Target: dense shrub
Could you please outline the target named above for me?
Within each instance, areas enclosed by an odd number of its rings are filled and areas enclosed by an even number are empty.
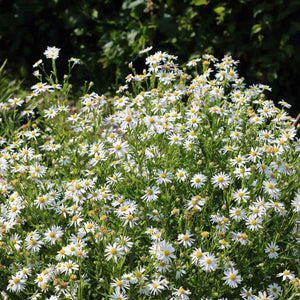
[[[75,106],[70,103],[70,75],[58,81],[56,63],[60,49],[49,47],[44,54],[52,60],[52,69],[49,73],[44,63],[38,62],[34,65],[44,74],[36,75],[40,81],[32,87],[32,93],[25,98],[10,97],[0,103],[1,123],[0,132],[0,294],[5,299],[32,299],[51,300],[74,299],[154,300],[225,299],[266,300],[299,298],[299,221],[300,203],[299,164],[300,140],[296,138],[295,120],[288,115],[289,104],[281,100],[278,107],[266,96],[271,88],[262,84],[247,86],[238,75],[237,62],[227,55],[221,61],[209,54],[191,60],[181,68],[177,65],[177,57],[164,52],[158,52],[146,58],[146,71],[138,74],[133,67],[123,84],[111,98],[92,92],[92,86],[88,85]],[[69,71],[76,67],[78,60],[69,60]],[[25,124],[19,124],[23,117],[27,117]]]
[[[49,43],[62,47],[62,54],[66,59],[73,55],[81,58],[85,65],[77,79],[95,80],[97,88],[103,91],[119,81],[127,72],[127,64],[132,60],[139,66],[138,51],[151,44],[162,50],[168,50],[186,60],[201,53],[208,52],[218,56],[229,53],[241,61],[241,74],[245,76],[250,84],[258,80],[273,86],[272,98],[276,100],[286,99],[296,105],[297,97],[300,93],[297,74],[300,61],[300,50],[296,38],[300,30],[300,24],[297,20],[299,13],[300,0],[289,1],[279,0],[252,1],[248,0],[230,1],[218,0],[214,1],[200,0],[158,0],[90,1],[76,0],[68,1],[64,0],[40,1],[13,0],[1,3],[0,23],[1,58],[8,57],[15,73],[20,71],[24,75],[30,75],[30,68],[36,58]]]

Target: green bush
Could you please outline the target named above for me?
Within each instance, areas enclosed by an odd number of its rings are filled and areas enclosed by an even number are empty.
[[[87,1],[80,0],[68,1],[55,0],[49,1],[37,1],[15,0],[4,4],[0,14],[0,39],[1,43],[0,58],[9,58],[13,71],[29,78],[32,65],[45,47],[55,45],[62,49],[62,57],[67,58],[75,54],[85,63],[85,67],[81,73],[76,75],[78,80],[93,79],[101,93],[120,81],[128,71],[126,64],[133,60],[137,68],[141,66],[138,52],[146,46],[155,45],[156,49],[168,50],[186,60],[205,52],[219,56],[228,53],[240,60],[241,74],[245,76],[250,84],[258,81],[273,86],[272,98],[279,100],[283,98],[296,105],[296,96],[300,94],[296,67],[300,61],[300,51],[296,38],[300,30],[300,22],[297,22],[300,0],[252,1],[248,0],[230,1],[185,0],[181,1],[173,0],[165,1],[161,0]]]

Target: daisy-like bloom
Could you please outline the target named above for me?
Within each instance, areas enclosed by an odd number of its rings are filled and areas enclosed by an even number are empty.
[[[80,64],[80,59],[72,57],[72,58],[69,60],[75,64],[73,65]]]
[[[245,166],[245,165],[247,162],[248,161],[246,157],[244,156],[239,155],[233,159],[230,159],[230,165],[233,166]]]
[[[29,170],[30,176],[32,179],[39,178],[43,177],[45,175],[47,168],[43,166],[38,163],[36,163],[32,166],[30,166]]]
[[[160,279],[160,278],[153,280],[152,282],[148,284],[149,289],[151,294],[156,295],[158,294],[165,289],[165,287]]]
[[[298,194],[295,198],[291,203],[294,207],[294,211],[296,212],[300,212],[300,193],[298,193]]]
[[[278,255],[277,251],[280,250],[279,246],[278,246],[272,242],[271,243],[270,242],[266,248],[265,247],[265,252],[269,254],[269,258],[277,258],[278,256]]]
[[[263,184],[265,192],[271,196],[273,198],[277,199],[280,195],[280,191],[276,186],[276,182],[274,181],[264,181]]]
[[[125,252],[131,251],[130,250],[133,244],[133,242],[131,242],[131,238],[126,236],[120,236],[118,239],[117,237],[115,241],[121,246],[124,251]]]
[[[188,231],[187,230],[185,234],[180,234],[178,237],[178,242],[184,246],[185,248],[189,247],[194,243],[195,239],[192,238],[193,234],[192,234]]]
[[[234,269],[235,268],[231,268],[224,271],[224,275],[223,280],[225,280],[225,283],[231,287],[235,288],[240,284],[242,280],[240,275],[238,275],[238,270]]]
[[[239,207],[234,207],[230,209],[230,217],[236,221],[241,221],[245,216],[245,211]]]
[[[230,133],[230,137],[234,140],[238,140],[241,139],[242,135],[243,137],[243,133],[237,130],[234,131]]]
[[[34,148],[33,150],[30,146],[29,148],[27,145],[25,147],[21,149],[21,154],[22,158],[24,161],[31,160],[34,155]]]
[[[124,214],[124,215],[120,217],[126,222],[124,222],[124,226],[129,225],[130,228],[132,228],[137,224],[138,218],[133,215],[129,213],[128,214]]]
[[[205,202],[205,199],[200,197],[201,196],[197,195],[191,198],[191,200],[188,200],[186,205],[187,209],[195,211],[200,210],[201,210],[201,207],[204,206]]]
[[[31,276],[32,271],[31,268],[27,267],[26,267],[21,270],[17,272],[17,277],[19,277],[23,279],[27,280],[29,276]]]
[[[221,153],[226,154],[228,152],[232,152],[238,150],[238,148],[232,145],[225,145],[222,149],[223,152]]]
[[[18,234],[17,233],[13,233],[15,234],[11,235],[10,239],[9,239],[11,244],[12,244],[15,249],[17,250],[21,249],[22,240]]]
[[[153,47],[151,46],[148,47],[144,49],[139,51],[139,54],[147,53],[147,52],[151,51]]]
[[[39,294],[38,291],[35,292],[35,293],[31,295],[29,299],[31,300],[35,300],[40,298],[41,296],[40,292]]]
[[[182,169],[180,169],[176,172],[176,176],[177,180],[181,181],[179,182],[184,182],[186,180],[187,176],[188,175],[186,170]]]
[[[8,290],[12,292],[19,292],[25,289],[26,280],[16,276],[12,276],[12,277],[9,281],[9,283],[7,287],[7,291]]]
[[[116,291],[111,295],[110,295],[109,299],[114,300],[128,300],[128,297],[125,295],[127,294],[125,294],[120,291]]]
[[[154,201],[158,199],[158,194],[159,196],[160,192],[159,188],[158,188],[154,186],[153,187],[149,187],[145,190],[142,191],[146,194],[142,196],[141,199],[146,201],[148,203],[152,201]]]
[[[156,182],[159,184],[166,184],[170,182],[171,182],[171,177],[172,173],[170,172],[165,171],[167,170],[161,171],[163,170],[157,170],[156,173]]]
[[[178,145],[182,144],[182,137],[177,134],[172,134],[170,137],[169,135],[170,145]]]
[[[58,226],[52,226],[51,228],[46,230],[45,234],[44,241],[52,243],[51,244],[51,245],[56,244],[54,243],[62,237],[64,233],[62,229]]]
[[[201,58],[195,58],[191,60],[185,65],[189,67],[193,66],[197,66],[197,63],[201,61]]]
[[[230,176],[222,172],[219,173],[213,176],[212,180],[212,184],[216,187],[219,187],[221,189],[227,188],[229,185],[231,181]]]
[[[61,158],[60,156],[59,162],[61,165],[66,166],[68,163],[69,165],[70,159],[70,157],[68,156],[62,156]]]
[[[246,300],[255,300],[255,296],[253,295],[252,288],[249,288],[247,289],[243,287],[240,294],[241,297]]]
[[[208,178],[204,175],[200,173],[196,174],[195,174],[191,180],[191,186],[195,188],[201,188],[205,183],[207,179]]]
[[[224,249],[231,246],[230,245],[227,241],[226,241],[223,239],[219,241],[219,245],[218,248],[220,249]]]
[[[293,280],[295,278],[294,273],[289,270],[285,270],[281,273],[279,273],[278,272],[277,277],[282,277],[282,281],[285,281],[286,279]]]
[[[128,143],[127,141],[123,142],[119,141],[117,141],[113,143],[113,148],[111,149],[112,153],[115,153],[115,155],[117,158],[121,158],[122,157],[127,153],[128,153]]]
[[[224,270],[232,268],[236,265],[233,261],[226,261],[224,265]]]
[[[280,104],[284,107],[289,109],[290,107],[291,109],[291,105],[286,102],[287,101],[282,100],[278,102]]]
[[[39,78],[39,76],[41,76],[40,72],[38,71],[40,70],[37,70],[32,73],[35,77]]]
[[[122,258],[124,256],[124,252],[123,247],[120,246],[116,243],[112,244],[114,245],[109,244],[106,248],[105,251],[105,255],[107,260],[111,260],[112,259],[117,263],[118,258]]]
[[[75,271],[77,271],[79,269],[79,265],[70,260],[67,260],[69,261],[63,263],[62,268],[61,268],[63,273],[70,275],[71,274]]]
[[[284,204],[280,202],[274,201],[270,201],[270,208],[273,208],[275,212],[278,212],[280,216],[281,214],[282,216],[285,215],[286,211]]]
[[[57,296],[53,295],[52,295],[48,298],[45,299],[48,300],[59,300],[59,298]]]
[[[39,66],[42,62],[42,59],[38,60],[33,66],[33,68],[35,68]]]
[[[200,262],[202,258],[206,252],[203,253],[201,248],[197,248],[191,253],[190,257],[192,258],[192,263],[196,265],[200,265]]]
[[[236,232],[232,232],[232,239],[235,243],[238,242],[243,245],[245,245],[249,243],[248,236],[246,233]]]
[[[118,278],[114,279],[112,283],[111,284],[112,287],[115,288],[115,291],[120,291],[126,293],[126,290],[129,289],[129,282],[127,280],[117,279]]]
[[[172,266],[162,261],[161,260],[155,268],[158,273],[163,274],[169,272],[170,272],[171,267]]]
[[[280,296],[282,288],[278,284],[274,283],[270,285],[269,284],[267,291],[268,289],[269,294],[270,294],[274,297],[276,298]]]
[[[202,269],[206,272],[208,272],[215,271],[218,266],[218,260],[215,256],[214,254],[210,253],[204,253],[200,260],[200,265]]]
[[[200,123],[201,122],[201,118],[194,114],[190,115],[190,116],[187,122],[187,126],[190,128],[196,129]]]
[[[46,58],[55,60],[56,59],[59,57],[59,53],[60,49],[56,47],[50,47],[48,46],[44,53],[44,54],[46,57]]]
[[[175,289],[175,292],[172,293],[172,295],[176,296],[176,299],[184,300],[188,300],[190,299],[188,295],[192,294],[191,293],[189,290],[185,290],[182,286],[178,289]]]
[[[250,211],[251,210],[253,216],[257,217],[261,217],[265,215],[266,214],[266,210],[265,207],[257,205],[252,205],[250,206],[249,207]]]
[[[122,182],[124,178],[123,178],[121,173],[114,173],[112,177],[108,177],[107,180],[107,184],[109,185],[113,185],[119,182]]]
[[[234,192],[232,196],[233,196],[233,198],[239,205],[241,201],[242,201],[246,203],[247,203],[247,202],[250,198],[250,196],[248,191],[245,187],[244,189],[239,189],[235,192]]]
[[[175,275],[176,279],[181,278],[185,273],[186,275],[185,265],[181,264],[183,263],[178,263],[180,264],[176,265],[176,273]]]
[[[97,225],[93,222],[86,222],[82,225],[84,226],[83,231],[89,233],[93,233],[94,235],[96,228],[97,230]]]
[[[274,295],[268,295],[266,291],[259,291],[258,296],[255,296],[255,300],[274,300],[276,299],[272,296]]]
[[[174,256],[175,248],[170,244],[165,241],[163,241],[158,244],[158,251],[156,255],[157,258],[168,264],[171,263],[172,259],[174,259],[176,258],[175,254]]]
[[[240,178],[241,179],[245,178],[249,178],[249,177],[251,174],[251,168],[241,167],[237,168],[235,168],[234,173],[236,178]]]
[[[49,109],[45,110],[44,109],[45,116],[47,119],[51,118],[51,119],[55,117],[57,115],[58,111],[58,109],[54,107],[50,107]]]
[[[42,240],[40,240],[40,235],[37,234],[32,236],[27,236],[26,239],[27,244],[26,249],[30,251],[37,252],[39,251],[43,244],[44,244]]]
[[[8,100],[8,102],[11,106],[12,107],[18,106],[22,106],[22,105],[24,102],[24,100],[22,100],[19,98],[12,98]]]
[[[250,230],[255,231],[260,230],[258,229],[262,228],[261,222],[262,224],[262,220],[261,218],[257,218],[255,215],[251,215],[248,219],[246,223],[247,226]]]
[[[256,163],[256,161],[260,159],[262,155],[262,151],[258,148],[257,147],[255,148],[251,148],[251,149],[247,157],[248,157],[249,160],[255,163]]]

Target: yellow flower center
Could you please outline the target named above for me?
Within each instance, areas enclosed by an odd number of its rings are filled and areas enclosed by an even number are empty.
[[[110,251],[110,252],[112,255],[116,255],[117,253],[118,252],[116,248],[112,248]]]
[[[195,255],[197,258],[201,258],[203,255],[203,253],[199,251],[197,251]]]
[[[236,275],[234,274],[232,274],[229,276],[230,280],[235,280],[236,279]]]
[[[182,237],[183,241],[188,241],[189,239],[189,235],[183,235],[183,239]]]
[[[119,280],[120,281],[117,281],[116,285],[119,287],[123,286],[123,282]]]
[[[131,215],[129,215],[125,218],[129,221],[132,221],[134,217]]]
[[[20,280],[19,278],[15,278],[14,281],[15,284],[17,284],[21,281]]]

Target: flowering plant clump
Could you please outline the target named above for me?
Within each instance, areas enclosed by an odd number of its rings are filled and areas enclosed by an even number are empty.
[[[4,299],[184,299],[296,299],[299,295],[299,216],[300,208],[299,157],[300,145],[292,119],[286,111],[290,106],[283,100],[279,109],[265,94],[271,88],[261,84],[247,87],[237,71],[237,62],[227,55],[220,61],[211,55],[195,58],[180,69],[175,56],[160,52],[146,58],[147,70],[138,75],[131,65],[132,73],[126,77],[126,84],[118,89],[114,98],[91,92],[92,84],[85,85],[83,95],[75,106],[70,101],[69,72],[60,83],[55,69],[60,50],[55,47],[48,47],[44,54],[52,63],[51,73],[47,74],[44,61],[38,60],[34,74],[39,80],[25,101],[14,97],[1,102],[2,131],[0,157],[1,196],[0,227],[0,290]],[[69,71],[81,61],[73,57],[69,62]]]

